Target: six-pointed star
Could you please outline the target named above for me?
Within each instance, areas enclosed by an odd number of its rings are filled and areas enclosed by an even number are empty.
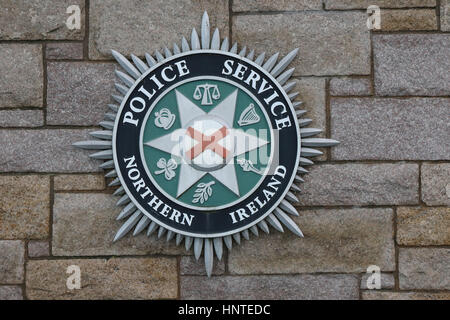
[[[181,128],[156,139],[146,142],[144,144],[166,152],[180,159],[180,175],[178,180],[177,197],[181,195],[199,180],[208,173],[234,193],[239,196],[239,189],[236,174],[234,157],[268,144],[268,141],[246,133],[240,129],[236,129],[232,127],[234,120],[238,89],[233,92],[208,113],[204,111],[185,96],[177,90],[175,90],[178,109],[181,124]],[[207,163],[201,163],[205,159],[216,159],[219,155],[223,161],[223,165],[209,168]],[[198,132],[197,128],[200,132],[201,138],[192,138],[192,131]],[[193,149],[196,149],[196,159],[189,159]],[[223,133],[215,138],[213,133],[217,133],[220,129]],[[199,166],[195,166],[195,161],[200,162]]]

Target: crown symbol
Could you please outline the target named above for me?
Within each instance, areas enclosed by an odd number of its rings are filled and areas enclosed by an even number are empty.
[[[248,107],[242,112],[238,121],[239,126],[244,126],[254,124],[259,122],[260,118],[256,111],[253,103],[250,103]]]
[[[170,110],[166,108],[162,108],[160,111],[155,113],[155,125],[160,128],[167,130],[172,126],[175,120],[176,116],[172,113],[171,114]]]

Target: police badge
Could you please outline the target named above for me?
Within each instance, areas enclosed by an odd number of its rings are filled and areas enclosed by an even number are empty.
[[[133,236],[146,230],[148,236],[156,232],[158,238],[165,236],[168,241],[174,238],[178,246],[184,239],[186,251],[193,245],[195,256],[198,260],[203,251],[207,275],[211,275],[214,253],[221,260],[224,244],[230,250],[234,242],[240,245],[241,237],[248,240],[251,233],[257,237],[260,231],[269,233],[269,225],[280,232],[286,228],[302,238],[302,232],[290,217],[299,215],[292,204],[299,201],[296,195],[300,190],[296,184],[304,181],[300,176],[308,172],[302,167],[314,164],[309,158],[323,153],[310,147],[334,146],[338,141],[312,137],[322,131],[307,127],[313,120],[302,118],[306,111],[301,109],[302,103],[293,101],[299,93],[290,93],[296,82],[288,82],[295,68],[286,69],[299,51],[294,50],[278,61],[278,53],[266,59],[263,52],[255,58],[254,50],[247,53],[246,46],[239,51],[236,42],[230,49],[228,39],[221,40],[217,28],[211,36],[207,12],[203,14],[200,38],[193,28],[190,43],[182,37],[181,47],[174,43],[172,51],[164,47],[164,55],[157,51],[154,56],[145,53],[145,62],[132,54],[132,63],[117,51],[111,52],[124,71],[115,71],[120,82],[115,85],[118,92],[111,97],[119,103],[109,105],[111,111],[100,124],[105,130],[90,133],[99,140],[76,142],[75,147],[101,150],[89,156],[106,161],[100,167],[108,170],[106,177],[115,179],[109,185],[118,187],[114,194],[120,197],[116,205],[124,207],[116,219],[125,221],[115,236],[115,242],[134,228]]]

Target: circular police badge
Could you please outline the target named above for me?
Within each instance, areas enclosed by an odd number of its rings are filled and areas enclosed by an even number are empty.
[[[223,242],[231,250],[233,240],[239,244],[242,237],[249,240],[250,232],[257,236],[260,230],[269,234],[269,225],[282,233],[285,227],[299,236],[304,236],[291,217],[299,215],[292,204],[298,201],[296,193],[300,191],[295,182],[302,182],[300,175],[308,172],[301,166],[313,164],[307,157],[319,155],[320,151],[309,147],[333,146],[338,141],[311,137],[321,131],[306,127],[312,120],[302,118],[301,102],[293,102],[298,93],[290,93],[296,82],[287,82],[293,73],[293,68],[287,69],[298,51],[292,51],[278,62],[278,53],[266,59],[264,52],[255,58],[254,51],[247,52],[245,47],[238,52],[236,43],[230,49],[226,38],[221,42],[217,28],[211,37],[207,13],[202,18],[201,38],[193,28],[190,44],[183,37],[180,48],[175,44],[172,51],[165,47],[163,56],[158,50],[154,56],[146,53],[144,61],[131,54],[132,63],[115,50],[111,52],[123,69],[115,71],[120,83],[115,83],[118,93],[112,96],[120,105],[110,104],[111,111],[100,124],[105,130],[90,133],[99,140],[74,143],[77,147],[102,150],[90,155],[94,158],[106,160],[100,167],[111,170],[105,175],[113,179],[110,185],[119,187],[114,194],[120,196],[117,205],[124,206],[117,219],[126,221],[116,234],[115,241],[133,229],[134,236],[147,229],[147,236],[157,232],[158,238],[165,236],[168,241],[175,237],[177,245],[184,239],[187,250],[193,245],[196,259],[204,252],[207,274],[211,274],[214,250],[219,260],[222,256]]]

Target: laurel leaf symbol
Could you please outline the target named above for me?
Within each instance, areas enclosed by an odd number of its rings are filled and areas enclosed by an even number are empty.
[[[195,191],[192,202],[196,203],[200,202],[202,204],[208,200],[212,195],[213,191],[211,187],[216,182],[212,181],[208,183],[200,183],[197,185],[197,189]]]

